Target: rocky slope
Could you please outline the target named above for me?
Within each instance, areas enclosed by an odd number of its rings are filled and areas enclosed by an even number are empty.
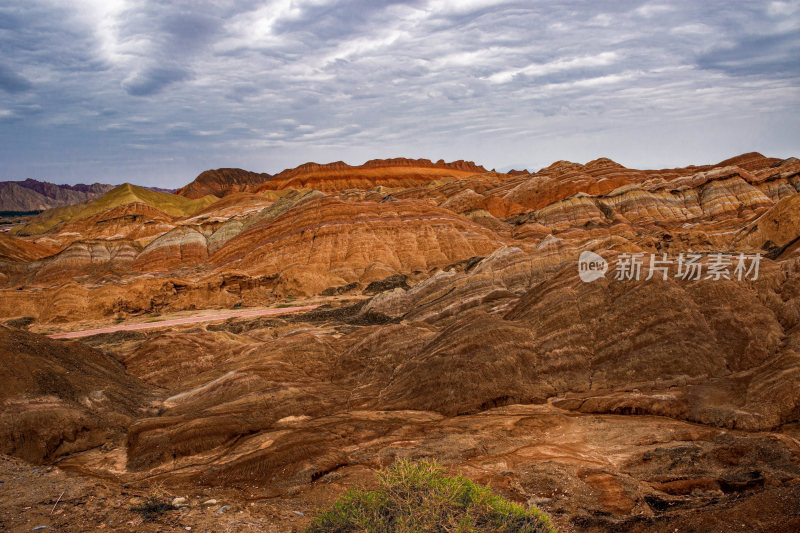
[[[434,163],[426,159],[415,159],[396,158],[372,160],[358,166],[352,166],[340,161],[328,164],[307,163],[292,169],[284,170],[262,185],[256,187],[255,191],[290,189],[314,189],[326,192],[336,192],[348,189],[368,189],[375,186],[396,187],[403,188],[426,183],[433,180],[446,177],[458,178],[486,172],[484,168],[467,161],[456,161],[448,164],[442,160]]]
[[[203,306],[203,300],[226,304],[279,298],[287,294],[318,294],[354,283],[362,289],[371,282],[394,275],[430,276],[430,271],[475,256],[483,257],[504,246],[521,250],[515,258],[529,281],[540,278],[585,249],[634,245],[647,251],[719,250],[760,251],[772,254],[792,245],[792,207],[782,208],[798,192],[798,162],[783,163],[753,153],[740,157],[752,171],[723,161],[718,165],[669,170],[635,171],[604,159],[581,165],[560,162],[532,175],[517,176],[489,173],[433,181],[403,189],[375,188],[331,194],[290,189],[261,193],[234,193],[212,204],[209,197],[184,206],[180,196],[163,195],[153,198],[123,186],[91,204],[38,216],[20,232],[40,232],[27,240],[58,251],[75,244],[68,255],[77,270],[52,267],[67,256],[45,258],[4,273],[7,287],[46,285],[71,278],[87,281],[112,273],[114,279],[128,287],[119,294],[125,308],[148,311],[134,285],[153,287],[153,280],[138,281],[140,274],[180,276],[186,300],[180,305]],[[15,315],[43,305],[60,288],[56,286],[34,295],[7,293],[3,313]],[[110,310],[96,294],[116,291],[114,284],[83,291],[98,308],[91,316],[101,317]],[[778,235],[756,221],[773,208],[786,236]],[[224,277],[232,273],[250,279],[244,291],[229,292]],[[98,239],[126,253],[106,252],[91,255]],[[69,310],[58,310],[57,316],[69,316]],[[99,269],[98,263],[113,262]]]
[[[222,168],[214,170],[207,170],[198,175],[195,180],[178,190],[176,194],[192,199],[198,199],[208,195],[215,196],[220,198],[231,193],[244,191],[255,188],[271,178],[270,174],[252,172],[236,168]]]
[[[447,177],[459,178],[487,172],[485,168],[468,161],[458,161],[447,163],[442,160],[434,163],[426,159],[393,158],[372,160],[358,166],[352,166],[340,161],[326,164],[309,162],[294,168],[284,170],[274,176],[237,169],[225,168],[205,171],[189,184],[179,190],[177,194],[194,199],[209,195],[221,197],[238,192],[257,192],[293,189],[311,189],[327,192],[337,192],[349,189],[367,189],[378,186],[403,188],[423,184],[436,179]]]
[[[48,210],[35,217],[22,227],[15,230],[16,234],[25,236],[49,233],[60,233],[63,225],[98,215],[113,209],[132,204],[142,204],[158,210],[171,216],[186,216],[202,209],[215,201],[217,197],[207,196],[199,199],[191,200],[173,194],[155,191],[126,183],[116,187],[105,194],[91,201]],[[102,221],[117,216],[117,211],[103,215]]]
[[[463,175],[434,174],[388,185],[344,176],[353,169],[335,164],[284,177],[287,188],[261,192],[233,192],[198,209],[178,212],[144,203],[118,205],[58,223],[41,235],[0,239],[2,278],[0,317],[34,332],[150,315],[207,308],[284,305],[300,296],[322,306],[303,315],[238,320],[181,328],[109,334],[63,345],[16,329],[6,329],[4,359],[22,353],[11,401],[23,409],[3,411],[6,430],[34,439],[34,403],[60,412],[40,418],[53,435],[80,424],[85,435],[60,451],[15,444],[2,452],[114,483],[111,494],[159,485],[174,495],[224,494],[243,521],[270,520],[282,531],[305,525],[311,512],[350,487],[369,482],[371,470],[399,458],[433,458],[521,503],[537,503],[566,531],[797,531],[800,502],[800,228],[798,224],[800,163],[750,153],[712,165],[639,172],[602,158],[585,164],[558,162],[534,174],[481,172],[464,163]],[[693,256],[708,274],[723,253],[733,258],[725,276],[681,277],[677,258]],[[590,250],[607,261],[607,275],[588,284],[579,277],[578,257]],[[39,351],[71,372],[49,369],[70,387],[38,389]],[[207,526],[201,496],[192,496],[179,526]],[[737,254],[760,255],[758,275],[736,276]],[[642,254],[639,280],[618,275],[631,254]],[[92,393],[101,388],[110,399],[104,412],[95,415]],[[107,438],[96,432],[92,416],[115,421]],[[75,373],[92,377],[80,386],[70,381]],[[106,448],[89,449],[100,437],[109,439]],[[324,191],[307,190],[310,183],[332,185]],[[127,387],[134,392],[124,401],[114,396]]]
[[[140,410],[150,393],[150,388],[138,380],[125,374],[124,368],[110,356],[77,343],[59,343],[31,333],[0,326],[0,365],[4,378],[4,385],[0,394],[0,453],[14,455],[34,463],[51,462],[59,458],[112,442],[120,443],[133,419],[145,413]]]

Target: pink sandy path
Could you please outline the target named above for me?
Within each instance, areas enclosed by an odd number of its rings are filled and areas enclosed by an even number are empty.
[[[47,335],[54,339],[67,339],[84,337],[99,334],[167,327],[189,324],[225,320],[229,318],[246,318],[275,315],[305,311],[315,309],[318,305],[307,306],[261,309],[235,311],[211,315],[205,315],[133,324],[123,324],[94,329],[60,333]]]

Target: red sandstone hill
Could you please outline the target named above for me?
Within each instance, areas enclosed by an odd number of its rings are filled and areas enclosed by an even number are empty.
[[[194,199],[209,195],[221,197],[234,192],[261,192],[269,190],[298,189],[315,189],[325,192],[336,192],[347,189],[368,189],[378,185],[403,188],[420,185],[439,178],[450,177],[460,178],[487,172],[485,168],[472,162],[460,160],[448,163],[442,160],[435,162],[425,159],[392,158],[371,160],[359,166],[352,166],[340,161],[324,164],[310,162],[285,170],[274,176],[237,169],[226,168],[204,171],[192,182],[180,189],[177,194]]]
[[[535,173],[478,172],[472,164],[385,160],[359,166],[306,164],[262,183],[292,190],[231,192],[210,204],[123,188],[83,214],[26,235],[0,237],[0,320],[29,330],[0,328],[0,375],[9,377],[0,394],[0,452],[71,472],[66,494],[51,516],[58,490],[33,464],[9,470],[1,456],[0,524],[8,516],[68,531],[83,531],[86,523],[136,524],[131,504],[157,487],[187,504],[138,530],[177,524],[197,530],[302,529],[319,506],[373,477],[370,471],[398,459],[435,458],[450,470],[485,484],[521,504],[540,504],[562,531],[655,533],[668,530],[800,532],[800,160],[775,160],[752,152],[711,165],[655,170],[632,170],[603,157],[584,164],[561,161]],[[679,255],[701,253],[705,275],[715,255],[760,254],[759,276],[683,279],[677,276]],[[306,297],[321,306],[308,313],[213,322],[175,328],[164,319],[216,309],[294,305]],[[114,322],[154,322],[148,332],[122,331],[64,343],[33,334],[84,329]],[[589,249],[608,260],[608,275],[589,284],[579,279],[578,257]],[[614,276],[625,254],[642,254],[641,278],[635,281]],[[664,253],[672,262],[665,277],[647,272]],[[70,242],[58,254],[48,255],[47,245]],[[102,488],[86,490],[86,479],[102,480]]]
[[[366,190],[378,186],[407,189],[420,186],[440,178],[451,177],[460,179],[488,172],[485,168],[470,161],[459,160],[448,163],[443,160],[435,162],[425,159],[391,158],[371,160],[357,167],[340,161],[324,164],[309,162],[276,174],[257,173],[235,168],[225,168],[204,171],[192,182],[178,190],[177,194],[193,199],[211,195],[222,197],[235,192],[259,192],[292,189],[314,189],[329,193],[336,193],[350,189]],[[542,207],[557,198],[563,198],[578,192],[602,194],[622,185],[636,183],[655,177],[667,180],[677,177],[725,166],[736,166],[749,171],[770,167],[780,162],[778,158],[768,158],[757,152],[750,152],[727,159],[719,163],[670,169],[640,170],[626,167],[607,158],[601,158],[582,164],[565,161],[557,161],[535,173],[513,170],[501,175],[517,179],[537,176],[544,179],[531,182],[525,189],[533,185],[542,192],[533,193],[536,198],[527,198],[526,202],[531,207]],[[515,187],[520,181],[509,180],[508,187]],[[529,195],[531,191],[527,190],[522,194]]]
[[[209,195],[221,197],[232,192],[240,192],[259,185],[272,177],[268,174],[252,172],[237,168],[221,168],[214,170],[208,170],[201,173],[190,183],[177,191],[178,194],[191,199],[197,199]]]
[[[434,163],[427,159],[392,158],[371,160],[359,166],[352,166],[340,161],[328,164],[307,163],[292,169],[284,170],[256,189],[258,191],[294,188],[300,189],[307,188],[320,190],[324,192],[336,192],[348,189],[367,189],[380,185],[388,187],[409,187],[423,184],[433,180],[445,177],[455,177],[460,178],[487,172],[485,168],[472,162],[460,160],[449,163],[441,160]]]

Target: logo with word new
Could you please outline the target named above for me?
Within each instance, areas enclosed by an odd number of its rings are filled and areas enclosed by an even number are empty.
[[[608,263],[603,257],[598,254],[591,251],[583,251],[579,257],[579,276],[582,281],[588,283],[592,282],[600,278],[604,277],[608,269]]]

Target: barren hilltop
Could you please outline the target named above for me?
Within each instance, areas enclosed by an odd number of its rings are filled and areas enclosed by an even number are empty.
[[[715,164],[642,171],[602,158],[584,164],[559,161],[539,171],[494,172],[474,163],[402,159],[373,160],[359,166],[310,163],[272,175],[229,168],[205,171],[173,195],[126,184],[47,210],[0,236],[0,454],[0,528],[27,531],[42,525],[72,532],[103,526],[113,530],[302,531],[316,513],[350,488],[374,486],[374,471],[402,459],[431,459],[521,505],[544,510],[559,531],[799,531],[800,498],[800,161],[747,153]],[[147,522],[133,508],[156,497],[176,507]],[[606,268],[587,282],[583,259],[589,251],[593,268]]]

